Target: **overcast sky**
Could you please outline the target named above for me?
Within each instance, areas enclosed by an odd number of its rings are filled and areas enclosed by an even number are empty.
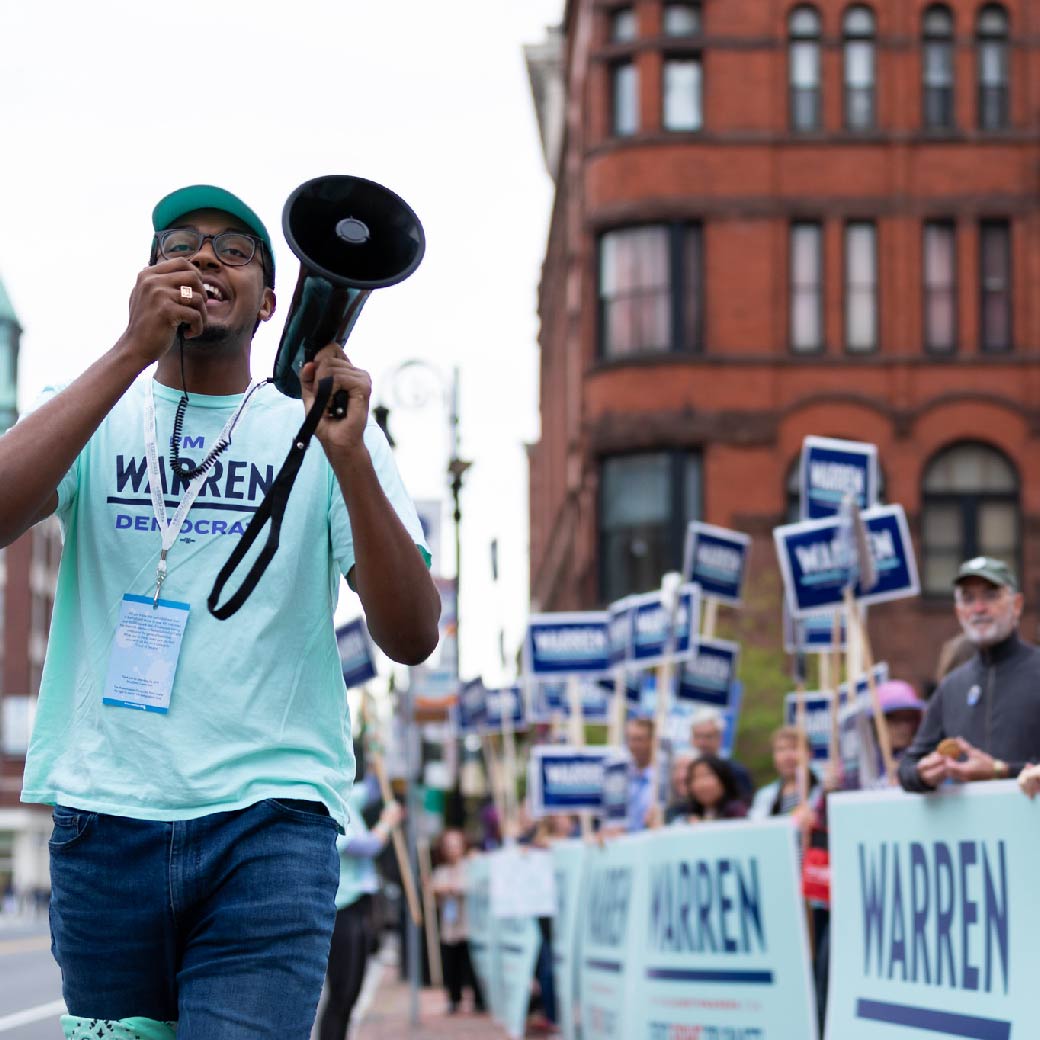
[[[161,195],[186,183],[216,182],[239,194],[260,213],[274,236],[281,312],[256,337],[253,375],[268,375],[299,266],[281,238],[281,205],[297,184],[324,173],[352,173],[383,182],[403,196],[423,219],[428,241],[425,261],[407,282],[373,294],[348,343],[348,353],[375,378],[374,398],[391,403],[395,371],[405,360],[422,359],[443,372],[446,384],[454,365],[461,371],[461,455],[474,463],[463,490],[463,669],[499,681],[496,629],[504,623],[511,652],[522,630],[527,601],[527,472],[523,444],[537,438],[536,292],[553,188],[544,168],[522,50],[561,19],[563,0],[234,0],[161,4],[116,0],[33,2],[0,4],[0,124],[4,138],[4,174],[0,196],[0,274],[24,328],[19,393],[24,408],[50,379],[71,379],[113,344],[125,326],[128,293],[149,252],[151,208]],[[424,409],[391,415],[399,465],[415,497],[446,495],[447,412],[435,398]],[[497,589],[490,582],[489,543],[495,537],[501,542],[501,579]],[[451,539],[447,536],[443,570],[452,572]]]

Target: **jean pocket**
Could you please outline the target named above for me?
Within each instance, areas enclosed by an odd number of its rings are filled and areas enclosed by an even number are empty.
[[[337,825],[331,817],[327,808],[322,802],[302,799],[276,798],[265,799],[265,804],[277,811],[281,815],[294,819],[310,823],[317,823],[335,830]]]
[[[97,816],[95,812],[86,812],[62,806],[56,805],[52,812],[53,828],[48,847],[53,850],[66,849],[72,845],[84,836]]]

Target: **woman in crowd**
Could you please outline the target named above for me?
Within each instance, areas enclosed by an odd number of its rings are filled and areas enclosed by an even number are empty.
[[[777,779],[756,792],[748,817],[752,819],[763,819],[773,816],[795,815],[800,826],[809,826],[813,815],[809,803],[820,782],[809,765],[809,748],[807,736],[793,726],[783,726],[774,732],[771,740],[774,766],[778,775]],[[803,783],[799,782],[799,761],[804,761],[805,776]]]
[[[716,756],[705,755],[689,763],[686,782],[689,794],[685,814],[677,817],[675,821],[693,823],[712,820],[739,819],[747,816],[747,808],[741,797],[736,778],[727,761]]]

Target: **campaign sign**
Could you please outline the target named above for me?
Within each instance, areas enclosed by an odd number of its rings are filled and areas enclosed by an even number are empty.
[[[933,795],[910,795],[894,790],[832,795],[828,801],[832,879],[832,942],[827,1040],[890,1040],[957,1037],[972,1040],[1015,1040],[1037,1036],[1037,937],[1040,933],[1040,901],[1036,897],[1036,865],[1040,858],[1040,806],[1021,795],[1013,781],[953,785]]]
[[[493,1015],[500,1018],[501,996],[501,982],[498,961],[498,945],[495,939],[495,928],[490,909],[490,862],[487,856],[474,856],[466,861],[466,903],[468,939],[473,967],[482,992]]]
[[[583,1035],[589,1040],[629,1040],[633,1038],[712,1037],[763,1040],[815,1040],[817,1035],[809,953],[800,893],[795,829],[789,819],[739,823],[725,822],[670,827],[621,838],[587,854],[582,886],[584,906],[580,931]]]
[[[552,932],[553,963],[559,1027],[564,1040],[577,1040],[577,1013],[578,990],[576,974],[580,960],[576,955],[582,875],[585,855],[585,843],[580,840],[556,841],[552,846],[556,901]]]
[[[494,918],[519,917],[552,917],[556,909],[555,881],[551,851],[532,846],[515,844],[498,850],[491,855],[491,913]]]
[[[476,733],[484,723],[487,713],[487,691],[481,679],[477,678],[464,683],[460,689],[456,711],[456,718],[459,731],[463,733]]]
[[[691,521],[687,528],[682,575],[684,581],[698,583],[701,587],[702,595],[732,606],[739,606],[750,547],[750,536],[697,521]]]
[[[485,691],[485,712],[481,727],[484,731],[500,732],[505,728],[507,721],[513,730],[526,729],[527,723],[523,691],[519,683],[507,687]]]
[[[632,597],[633,628],[631,661],[634,666],[641,668],[655,666],[669,660],[681,660],[689,657],[692,651],[694,634],[699,619],[700,591],[696,584],[685,584],[679,587],[675,608],[673,630],[669,634],[669,612],[659,591]]]
[[[631,597],[626,597],[610,605],[608,609],[608,631],[610,664],[616,669],[624,666],[630,662],[632,650],[632,637],[633,613]]]
[[[529,619],[523,650],[524,671],[527,675],[543,677],[563,676],[579,674],[602,674],[610,671],[609,617],[606,611],[558,613],[532,615]]]
[[[521,1040],[525,1035],[525,1027],[531,994],[530,981],[533,975],[541,943],[541,934],[536,920],[531,917],[505,917],[494,921],[495,935],[498,949],[497,954],[499,1005],[497,1017],[502,1023],[510,1040]]]
[[[823,763],[830,762],[831,716],[834,695],[828,691],[812,691],[801,694],[795,692],[789,693],[785,696],[784,717],[786,725],[796,725],[798,721],[798,703],[800,698],[804,705],[805,726],[809,741],[812,761]]]
[[[680,670],[676,694],[677,699],[725,709],[729,707],[732,687],[735,679],[740,650],[739,644],[717,639],[695,638],[693,654]]]
[[[800,465],[801,516],[805,520],[821,519],[837,515],[847,494],[853,495],[859,510],[870,509],[878,504],[878,467],[876,446],[868,443],[808,436],[803,443]]]
[[[533,684],[528,719],[533,723],[549,723],[557,719],[570,718],[571,704],[567,682],[554,681]],[[593,681],[581,680],[580,689],[583,720],[592,723],[606,722],[609,718],[610,701],[613,695],[613,680]]]
[[[837,651],[845,652],[847,644],[847,630],[846,619],[843,611],[829,611],[825,613],[808,615],[799,619],[792,618],[786,600],[783,605],[784,649],[787,654],[805,653],[827,653]],[[838,644],[834,643],[833,634],[834,630],[833,617],[836,612],[839,616],[838,631]]]
[[[857,677],[853,689],[853,703],[862,711],[870,713],[873,709],[872,702],[869,691],[869,680],[865,674]],[[873,668],[872,675],[876,687],[888,681],[889,677],[889,667],[887,662],[876,662]],[[840,684],[838,688],[840,704],[850,704],[849,683],[845,682]]]
[[[603,822],[627,825],[628,815],[628,798],[630,759],[626,751],[620,748],[613,748],[604,763],[600,813]]]
[[[773,531],[788,607],[795,618],[842,605],[847,572],[840,546],[839,519],[834,518],[781,526]],[[853,594],[862,605],[915,596],[920,592],[915,559],[902,505],[890,505],[868,510],[862,514],[877,573],[877,582],[865,591],[857,582]]]
[[[541,745],[533,747],[528,768],[528,795],[530,811],[535,818],[558,812],[599,812],[602,804],[605,763],[612,749],[604,747],[576,747],[560,745]]]
[[[363,618],[360,617],[336,629],[336,637],[345,685],[349,688],[359,686],[375,678],[376,674],[372,644]]]
[[[729,709],[723,712],[723,718],[724,728],[720,750],[720,756],[727,759],[731,757],[735,743],[738,724],[742,702],[743,684],[736,680],[731,687],[731,700]]]

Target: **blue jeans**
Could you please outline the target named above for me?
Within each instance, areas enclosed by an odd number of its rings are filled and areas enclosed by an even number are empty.
[[[334,900],[339,878],[336,825],[318,803],[267,800],[240,811],[217,813],[185,821],[153,823],[56,806],[50,849],[52,892],[50,907],[52,950],[62,972],[64,998],[71,1015],[109,1020],[141,1016],[161,1021],[178,1020],[178,1040],[308,1040],[321,991],[335,916]]]

